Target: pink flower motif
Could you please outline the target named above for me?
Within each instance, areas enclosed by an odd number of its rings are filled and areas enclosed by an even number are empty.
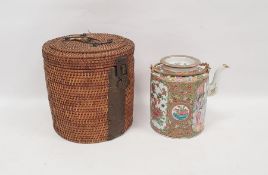
[[[155,118],[161,117],[162,113],[160,109],[158,108],[153,107],[152,112],[152,117]]]
[[[201,118],[201,112],[199,110],[196,115],[196,121],[199,125],[200,124],[202,123]]]
[[[204,92],[204,83],[203,83],[198,87],[197,92],[199,94],[203,94]]]

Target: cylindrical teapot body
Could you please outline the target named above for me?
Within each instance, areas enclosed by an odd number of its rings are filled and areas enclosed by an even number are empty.
[[[207,89],[209,84],[209,78],[208,71],[201,74],[194,75],[190,76],[183,76],[169,75],[161,73],[161,71],[156,71],[152,67],[151,78],[151,125],[154,130],[159,133],[171,137],[179,138],[184,137],[191,137],[196,135],[200,133],[204,128],[204,121],[206,109],[207,95]]]

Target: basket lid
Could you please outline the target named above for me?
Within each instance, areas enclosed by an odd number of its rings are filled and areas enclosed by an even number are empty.
[[[156,64],[153,68],[154,71],[167,75],[186,76],[190,76],[197,75],[205,73],[209,71],[209,65],[206,63],[200,63],[202,62],[198,59],[191,56],[183,55],[172,55],[165,57],[160,60],[160,63]]]
[[[66,68],[77,69],[94,69],[101,68],[110,67],[115,65],[115,61],[118,57],[131,55],[134,51],[134,43],[130,40],[126,38],[117,35],[100,33],[86,33],[80,34],[70,35],[53,39],[47,42],[43,46],[43,54],[45,61],[45,63],[60,67]]]

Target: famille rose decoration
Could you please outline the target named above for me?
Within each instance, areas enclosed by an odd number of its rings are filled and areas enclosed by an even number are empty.
[[[190,56],[180,55],[173,55],[162,58],[159,63],[151,67],[151,125],[154,130],[159,133],[167,136],[176,138],[187,137],[192,137],[200,133],[204,128],[204,121],[206,109],[207,95],[213,95],[216,93],[220,72],[229,66],[224,64],[216,70],[212,83],[209,83],[209,73],[210,69],[208,63],[201,63],[200,60]]]

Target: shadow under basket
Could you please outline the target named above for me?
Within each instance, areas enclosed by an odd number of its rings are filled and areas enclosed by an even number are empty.
[[[130,40],[120,36],[109,34],[93,33],[85,34],[71,35],[54,39],[49,41],[44,44],[42,49],[44,61],[44,67],[50,107],[52,115],[54,128],[60,136],[70,141],[81,143],[95,143],[113,139],[123,134],[131,125],[133,118],[134,79],[134,43]]]

